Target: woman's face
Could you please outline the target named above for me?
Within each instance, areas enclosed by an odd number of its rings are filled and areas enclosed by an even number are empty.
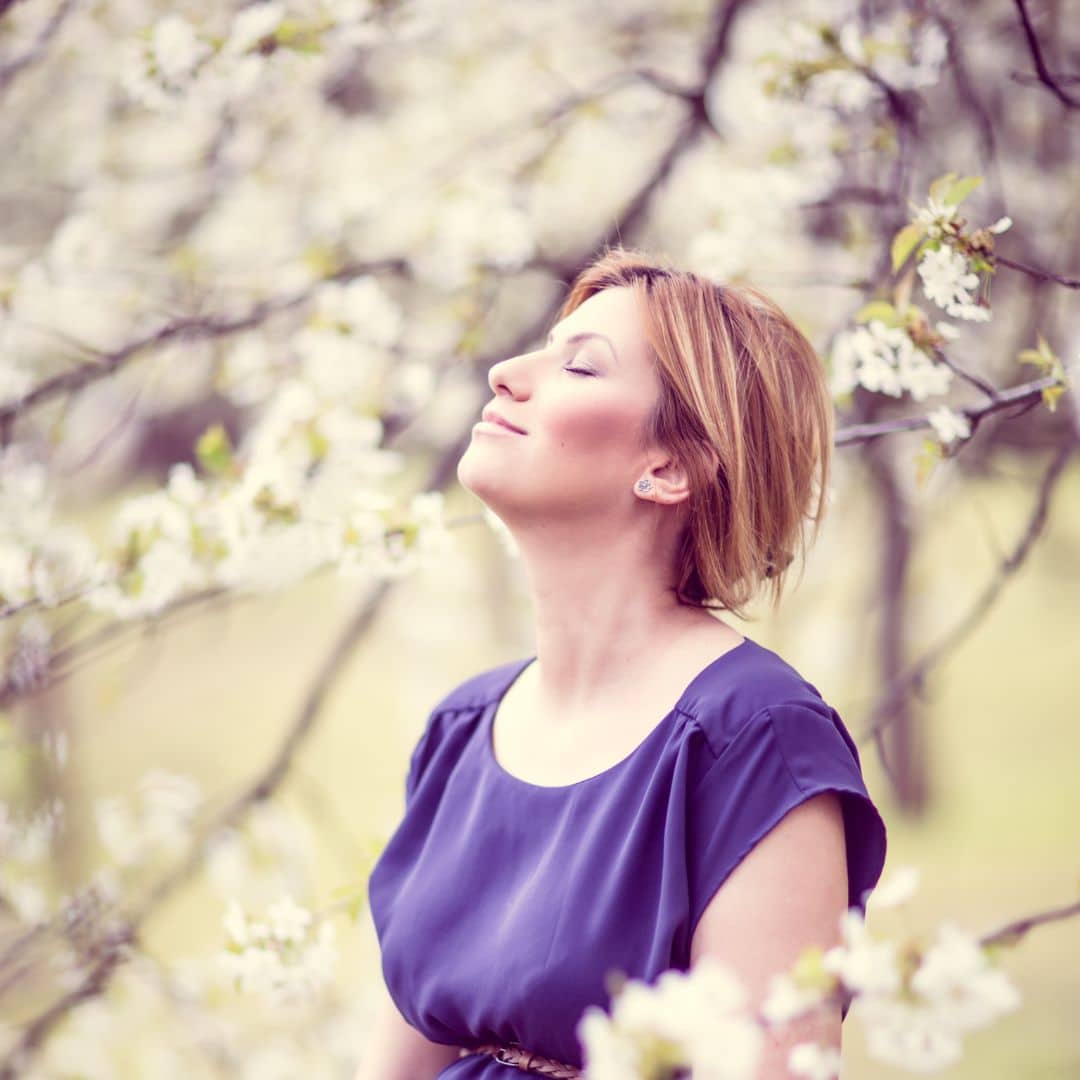
[[[533,514],[589,515],[630,506],[636,482],[657,458],[641,446],[641,432],[659,394],[659,382],[634,292],[623,286],[594,294],[554,328],[544,348],[495,363],[489,371],[489,383],[496,397],[486,408],[522,431],[521,435],[483,421],[473,428],[471,442],[458,464],[458,480],[501,516],[519,518]]]

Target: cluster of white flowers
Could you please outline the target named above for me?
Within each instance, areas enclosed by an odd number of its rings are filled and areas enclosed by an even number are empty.
[[[115,515],[106,540],[111,559],[100,558],[82,534],[57,529],[38,517],[12,517],[23,524],[23,534],[0,538],[0,599],[13,603],[36,596],[55,604],[62,588],[74,589],[81,579],[89,607],[127,618],[157,612],[184,593],[217,584],[250,589],[277,589],[325,566],[334,564],[345,577],[401,577],[450,546],[439,493],[420,493],[397,516],[380,485],[403,466],[401,454],[379,448],[382,423],[349,404],[350,394],[375,372],[354,334],[362,334],[373,349],[386,347],[399,333],[403,316],[374,279],[365,277],[344,285],[328,282],[314,290],[314,318],[295,343],[304,368],[276,385],[241,450],[242,473],[215,483],[200,480],[187,462],[172,466],[166,488],[130,498]],[[44,484],[44,467],[15,462],[0,471],[0,503],[21,498],[36,507],[41,499],[27,499],[29,487],[40,494]]]
[[[781,93],[800,97],[813,104],[853,113],[882,98],[885,93],[877,80],[898,90],[930,87],[938,81],[947,52],[947,37],[941,26],[932,19],[917,20],[900,10],[869,26],[852,16],[849,4],[841,4],[837,10],[816,12],[814,19],[787,19],[782,23],[777,41],[770,50],[770,58],[781,58],[776,84]]]
[[[833,1047],[824,1047],[811,1043],[800,1043],[793,1047],[788,1055],[787,1065],[790,1072],[796,1075],[806,1077],[810,1080],[828,1080],[839,1075],[841,1064],[841,1052]]]
[[[302,893],[311,887],[315,838],[306,819],[278,800],[259,802],[249,810],[242,827],[218,830],[209,837],[206,848],[206,871],[210,883],[223,898],[238,899],[245,905],[263,906],[284,893]]]
[[[526,212],[515,200],[512,188],[505,182],[477,176],[467,176],[455,192],[440,207],[433,221],[426,241],[411,261],[419,279],[444,287],[466,285],[477,263],[489,263],[502,271],[523,266],[536,252],[535,230]]]
[[[711,957],[705,957],[688,972],[666,971],[651,986],[629,979],[616,995],[610,1015],[593,1005],[585,1010],[576,1031],[585,1052],[585,1076],[590,1080],[617,1080],[646,1074],[640,1070],[660,1067],[666,1063],[690,1065],[694,1076],[706,1080],[746,1080],[755,1075],[765,1037],[761,1027],[746,1014],[747,992],[729,970]]]
[[[120,80],[129,95],[147,109],[164,110],[193,103],[202,108],[219,107],[256,93],[264,76],[275,68],[280,53],[291,46],[291,34],[280,37],[279,32],[288,18],[291,30],[310,43],[332,36],[344,44],[372,44],[391,36],[390,20],[375,20],[376,6],[365,0],[327,0],[323,3],[286,3],[268,0],[238,9],[228,22],[208,19],[206,25],[196,26],[180,13],[168,13],[147,30],[144,39],[126,44]],[[402,26],[392,35],[400,39],[410,36],[410,28]],[[273,41],[279,48],[263,49],[264,43]]]
[[[940,441],[944,444],[949,444],[959,439],[966,439],[971,433],[971,424],[967,417],[943,404],[930,412],[927,418],[934,429]]]
[[[37,923],[48,915],[49,901],[46,893],[39,882],[41,865],[49,856],[54,839],[63,825],[64,805],[59,799],[55,799],[25,818],[20,818],[4,803],[0,803],[0,898],[24,922]]]
[[[952,379],[952,370],[945,365],[935,362],[923,349],[919,348],[903,328],[887,326],[882,320],[872,319],[868,324],[841,331],[834,340],[831,353],[830,390],[834,396],[842,396],[858,386],[899,398],[906,390],[916,402],[948,392]]]
[[[974,302],[974,293],[979,283],[979,276],[971,271],[968,261],[960,252],[945,244],[936,249],[926,248],[917,264],[925,295],[952,316],[972,321],[989,321],[990,309]]]
[[[46,606],[53,606],[95,578],[96,550],[89,538],[79,529],[52,521],[54,498],[48,488],[46,466],[32,459],[24,445],[16,442],[0,449],[0,606],[15,606],[36,599]],[[34,671],[25,669],[8,675],[31,677]]]
[[[402,455],[379,447],[383,426],[372,412],[383,380],[384,356],[402,330],[403,313],[373,277],[363,276],[348,283],[324,282],[312,289],[311,318],[290,343],[296,374],[282,379],[254,338],[245,339],[231,355],[242,354],[240,367],[226,363],[221,389],[244,405],[266,400],[235,461],[224,439],[217,449],[229,460],[216,481],[200,479],[186,462],[171,468],[166,488],[133,497],[121,506],[108,529],[105,558],[80,531],[51,523],[44,465],[22,459],[17,443],[0,458],[0,506],[19,507],[0,524],[0,603],[12,604],[37,599],[51,607],[66,593],[79,594],[90,607],[125,619],[158,612],[181,594],[215,585],[274,590],[322,567],[335,564],[344,576],[401,577],[449,546],[439,493],[421,493],[397,514],[383,490],[386,478],[402,470]]]
[[[284,895],[269,906],[263,919],[252,920],[237,902],[231,902],[223,918],[228,944],[219,958],[223,970],[241,992],[261,994],[274,1004],[286,1004],[309,999],[332,980],[336,959],[335,936],[333,923],[317,920],[311,911],[297,904],[291,896]]]
[[[899,946],[891,940],[877,940],[871,935],[858,908],[846,911],[841,924],[843,943],[824,952],[821,964],[824,973],[836,980],[799,978],[788,972],[773,979],[763,1013],[770,1022],[784,1022],[812,1008],[840,987],[853,997],[849,1015],[857,1017],[866,1032],[868,1050],[877,1060],[919,1071],[944,1067],[961,1056],[963,1034],[984,1026],[1020,1005],[1019,994],[1005,973],[993,966],[975,937],[949,921],[941,925],[928,948],[908,947],[903,965]],[[874,892],[866,907],[875,911],[905,903],[916,890],[919,875],[916,869],[904,866]]]
[[[152,768],[139,779],[135,799],[116,796],[98,798],[94,805],[94,813],[101,841],[113,862],[120,867],[129,867],[160,856],[173,856],[184,850],[191,840],[191,825],[202,802],[201,787],[196,779]]]
[[[0,356],[4,356],[0,367],[0,407],[18,401],[31,389],[34,379],[32,371],[21,364],[12,339],[15,335],[11,320],[4,307],[0,305]]]
[[[913,89],[930,87],[938,81],[948,48],[947,36],[941,25],[933,19],[916,20],[907,11],[895,10],[863,33],[857,21],[849,20],[840,27],[837,37],[841,51],[853,63],[873,70],[885,83],[896,89]]]
[[[694,1076],[728,1080],[756,1075],[766,1028],[778,1028],[844,996],[851,1001],[850,1012],[865,1027],[868,1050],[878,1060],[919,1072],[946,1066],[961,1055],[963,1035],[1018,1007],[1020,996],[1004,972],[993,966],[977,940],[950,921],[941,925],[929,947],[875,939],[868,931],[860,908],[851,908],[841,919],[842,943],[827,950],[808,949],[790,970],[773,976],[758,1018],[749,1015],[745,990],[733,974],[708,956],[688,972],[665,971],[653,986],[629,979],[616,994],[611,1015],[593,1006],[585,1010],[578,1028],[589,1080],[652,1076],[688,1064]],[[787,1064],[791,1073],[815,1080],[829,1080],[840,1073],[840,1053],[834,1048],[804,1041],[792,1047]],[[866,907],[878,910],[906,903],[918,886],[919,874],[914,867],[902,867],[872,893]]]
[[[865,1029],[868,1050],[877,1060],[920,1071],[943,1068],[961,1058],[965,1033],[985,1026],[1021,1005],[1020,994],[1004,972],[993,967],[975,937],[949,922],[938,928],[936,940],[924,953],[903,994],[883,989],[869,989],[856,997],[851,1009]],[[880,985],[899,979],[899,975],[885,977],[888,961],[883,953],[878,971]]]

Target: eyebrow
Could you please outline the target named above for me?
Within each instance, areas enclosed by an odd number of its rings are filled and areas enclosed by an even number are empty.
[[[609,347],[616,362],[619,362],[618,354],[611,340],[605,335],[599,332],[587,331],[583,331],[571,335],[564,340],[563,344],[568,345],[576,343],[589,338],[597,338],[603,340]],[[554,334],[553,332],[548,335],[547,344],[550,345],[553,343]]]

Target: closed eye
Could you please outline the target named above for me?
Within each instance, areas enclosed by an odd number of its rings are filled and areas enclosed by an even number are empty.
[[[596,373],[584,369],[580,369],[571,367],[567,367],[563,369],[577,374],[589,376],[592,376]]]

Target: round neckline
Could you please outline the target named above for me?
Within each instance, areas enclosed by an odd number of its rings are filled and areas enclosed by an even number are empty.
[[[611,765],[592,775],[571,783],[559,785],[538,784],[524,779],[508,771],[499,761],[495,754],[493,733],[495,716],[501,703],[510,689],[528,667],[537,660],[536,654],[525,659],[495,697],[487,704],[487,713],[482,732],[484,755],[496,773],[515,785],[528,789],[551,792],[566,792],[585,786],[616,772],[637,756],[661,732],[667,728],[672,719],[683,711],[682,707],[702,681],[734,654],[746,651],[745,646],[757,644],[750,638],[743,634],[743,641],[715,658],[693,677],[672,707],[626,755]]]

